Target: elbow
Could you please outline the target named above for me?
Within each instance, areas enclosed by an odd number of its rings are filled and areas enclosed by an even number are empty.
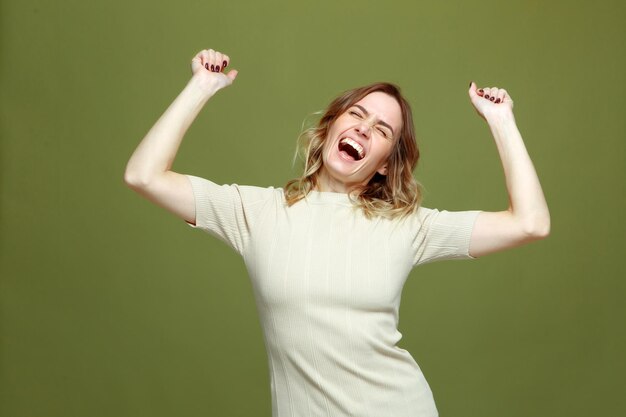
[[[138,182],[138,177],[133,173],[127,170],[126,170],[123,178],[126,185],[131,188],[135,188],[137,185],[139,181]]]
[[[550,226],[548,223],[547,225],[543,225],[534,229],[531,234],[531,237],[535,240],[539,240],[547,238],[550,234]]]
[[[544,217],[546,218],[537,219],[524,225],[523,233],[529,241],[541,240],[547,238],[550,234],[550,220],[549,216]]]
[[[148,186],[149,182],[146,178],[131,170],[127,169],[124,174],[124,183],[130,188],[135,190],[145,188]]]

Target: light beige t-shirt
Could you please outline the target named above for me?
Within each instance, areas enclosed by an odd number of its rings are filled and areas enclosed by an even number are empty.
[[[471,258],[468,252],[471,233],[478,211],[450,212],[421,208],[414,214],[398,221],[379,218],[368,219],[350,201],[345,193],[311,192],[305,199],[288,208],[282,189],[216,184],[198,177],[189,176],[196,201],[196,226],[223,240],[243,257],[252,283],[269,360],[273,417],[435,417],[437,412],[431,391],[418,365],[407,351],[396,346],[402,335],[397,329],[401,292],[408,274],[414,266],[439,259]]]

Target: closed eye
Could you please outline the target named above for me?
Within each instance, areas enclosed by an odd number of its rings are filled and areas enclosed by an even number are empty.
[[[376,129],[386,138],[390,138],[390,136],[389,132],[385,129],[379,127],[379,128]]]
[[[362,115],[361,114],[357,112],[352,110],[353,111],[349,111],[349,114],[356,117],[360,119],[362,118]]]

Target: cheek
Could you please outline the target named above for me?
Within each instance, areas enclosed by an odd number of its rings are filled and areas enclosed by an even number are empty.
[[[322,147],[322,156],[325,158],[329,155],[331,150],[332,146],[331,140],[327,139],[324,143]]]
[[[377,155],[377,159],[380,161],[385,161],[390,157],[392,152],[395,145],[391,143],[384,143],[380,144],[375,151]]]

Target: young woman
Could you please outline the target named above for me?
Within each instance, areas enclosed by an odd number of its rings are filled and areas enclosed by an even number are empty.
[[[401,290],[411,268],[430,261],[454,258],[474,258],[546,237],[550,227],[549,213],[538,179],[512,115],[513,102],[505,89],[469,87],[469,97],[475,109],[490,127],[503,164],[510,206],[502,212],[467,211],[449,212],[420,207],[421,191],[412,174],[419,158],[410,107],[395,85],[380,83],[347,91],[332,102],[316,127],[304,133],[304,174],[281,189],[216,184],[202,178],[174,173],[170,168],[185,132],[209,98],[236,79],[236,70],[224,71],[231,63],[228,56],[212,50],[203,50],[192,59],[192,79],[139,145],[128,163],[124,179],[132,189],[191,224],[222,239],[243,257],[252,282],[269,359],[273,415],[284,417],[358,416],[389,417],[437,416],[433,395],[412,355],[396,345],[402,336],[397,329]]]

